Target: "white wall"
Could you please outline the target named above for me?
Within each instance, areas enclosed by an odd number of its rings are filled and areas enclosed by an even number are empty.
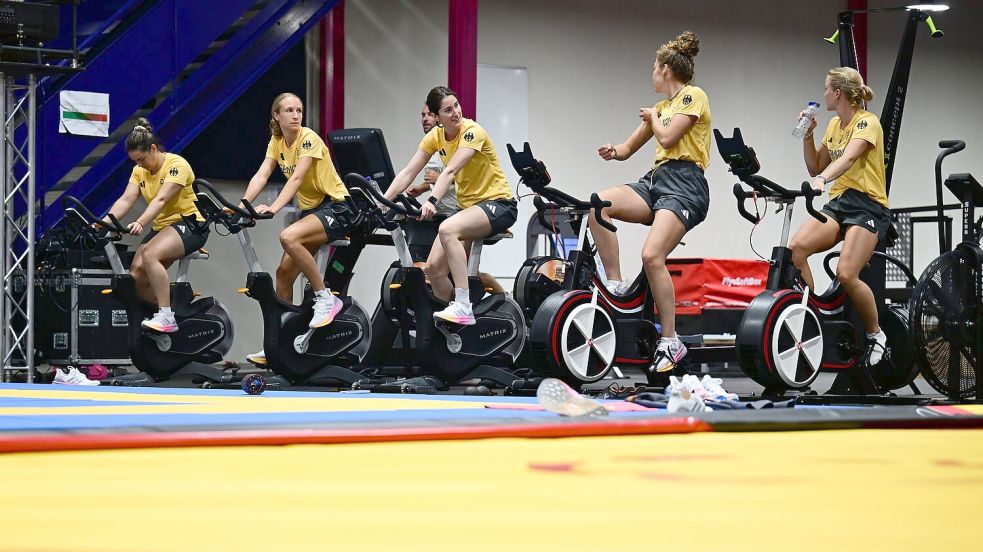
[[[820,40],[836,28],[836,14],[847,1],[791,2],[780,0],[611,0],[483,0],[479,6],[478,62],[529,68],[529,135],[536,155],[547,163],[556,185],[581,197],[608,186],[635,180],[649,169],[655,152],[651,143],[627,162],[604,162],[595,154],[598,144],[623,140],[638,123],[637,109],[660,100],[652,90],[650,76],[655,49],[684,30],[692,30],[702,38],[695,80],[709,95],[714,127],[728,132],[737,125],[758,153],[764,176],[793,187],[806,177],[800,146],[789,134],[798,113],[808,100],[820,100],[825,70],[838,64],[838,50]],[[397,172],[414,152],[421,138],[418,112],[431,86],[447,83],[447,0],[348,0],[346,10],[346,126],[382,127]],[[983,178],[983,113],[976,93],[983,88],[983,50],[972,26],[983,14],[983,3],[972,0],[949,0],[953,9],[934,18],[947,37],[932,41],[924,27],[919,32],[891,199],[897,207],[934,202],[932,168],[939,138],[961,138],[969,144],[967,151],[954,157],[944,172],[972,172]],[[730,190],[735,181],[713,147],[707,178],[712,189],[709,219],[690,234],[675,256],[752,258],[748,242],[750,225],[738,216]],[[869,83],[876,93],[871,110],[879,114],[898,47],[904,15],[898,12],[870,15]],[[396,256],[391,250],[373,247],[364,253],[350,290],[369,309],[377,303],[382,272]],[[620,234],[625,272],[638,271],[644,227],[623,224]],[[222,263],[218,275],[203,274],[202,289],[238,287],[241,261],[236,258]],[[776,242],[780,218],[771,214],[753,236],[757,250],[766,254]],[[265,265],[272,269],[280,253],[274,232],[259,249]],[[243,321],[232,357],[251,351],[256,341],[246,339]],[[870,0],[871,8],[903,3],[896,0]],[[259,313],[246,297],[247,306],[239,321]],[[919,272],[932,255],[924,250],[915,264]],[[234,256],[239,257],[234,240],[226,238]],[[507,158],[504,143],[498,145],[503,161]],[[801,207],[794,222],[802,221]],[[218,238],[209,243],[217,251]]]

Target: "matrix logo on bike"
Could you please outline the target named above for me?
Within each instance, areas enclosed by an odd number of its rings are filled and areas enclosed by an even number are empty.
[[[217,333],[217,329],[211,329],[209,330],[204,330],[192,333],[188,335],[188,339],[195,339],[203,337],[208,337],[212,335]]]
[[[354,334],[354,330],[350,330],[343,332],[329,335],[325,337],[325,341],[330,341],[341,338],[350,336]]]
[[[496,336],[504,334],[507,332],[507,329],[503,328],[502,329],[490,331],[486,333],[479,335],[479,339],[485,339]]]
[[[721,285],[729,287],[757,287],[762,285],[762,280],[754,277],[728,277],[724,276],[721,281]]]

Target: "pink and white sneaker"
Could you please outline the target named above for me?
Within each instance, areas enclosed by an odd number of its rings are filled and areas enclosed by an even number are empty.
[[[310,328],[317,328],[325,326],[331,323],[343,307],[343,302],[328,291],[323,290],[315,293],[314,309],[314,313],[309,325]]]
[[[173,333],[179,329],[173,314],[167,315],[158,311],[152,318],[141,321],[141,327],[162,333]]]
[[[683,343],[677,338],[668,338],[664,337],[659,340],[650,371],[659,372],[664,372],[672,370],[687,353],[687,349]]]
[[[470,304],[463,304],[456,301],[451,301],[446,308],[433,314],[435,320],[441,320],[462,325],[473,325],[476,323],[472,308]]]

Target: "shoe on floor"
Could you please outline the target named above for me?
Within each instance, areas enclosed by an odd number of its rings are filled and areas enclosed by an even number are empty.
[[[456,324],[465,325],[475,325],[475,319],[471,305],[460,303],[456,301],[451,301],[446,308],[433,314],[435,320],[442,320]]]
[[[255,365],[259,365],[264,366],[267,364],[267,358],[266,360],[265,350],[260,350],[259,352],[247,355],[246,358],[247,361]]]
[[[152,318],[141,321],[141,327],[162,333],[174,333],[179,329],[173,314],[165,314],[158,311]]]
[[[315,293],[314,313],[309,325],[310,328],[317,328],[325,326],[331,323],[340,311],[343,305],[342,301],[326,290],[322,290]]]
[[[683,343],[677,338],[664,338],[659,340],[650,371],[661,372],[671,371],[687,353],[687,349]]]
[[[667,407],[667,411],[671,413],[678,412],[712,412],[712,408],[706,406],[704,400],[697,396],[698,395],[683,388],[678,390],[673,390],[669,397]]]
[[[53,381],[54,384],[76,385],[85,386],[96,386],[101,385],[99,381],[90,380],[75,367],[71,367],[66,370],[62,368],[55,368],[55,373]]]
[[[719,401],[734,401],[738,400],[738,394],[728,392],[722,387],[722,378],[711,378],[708,374],[703,376],[699,383],[706,392],[708,400]]]
[[[609,412],[598,402],[582,395],[561,380],[554,378],[547,378],[542,380],[537,390],[537,398],[545,410],[565,416],[606,416]]]

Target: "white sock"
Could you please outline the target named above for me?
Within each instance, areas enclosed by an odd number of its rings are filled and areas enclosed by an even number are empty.
[[[868,339],[876,339],[883,334],[883,330],[882,330],[875,333],[867,333],[866,335]]]
[[[328,298],[333,297],[332,293],[331,293],[329,288],[325,288],[324,290],[320,290],[314,293],[317,295]]]
[[[171,316],[173,315],[172,310],[170,307],[160,307],[159,309],[159,313],[166,316]]]
[[[459,303],[466,306],[470,306],[469,289],[455,288],[455,302]]]

